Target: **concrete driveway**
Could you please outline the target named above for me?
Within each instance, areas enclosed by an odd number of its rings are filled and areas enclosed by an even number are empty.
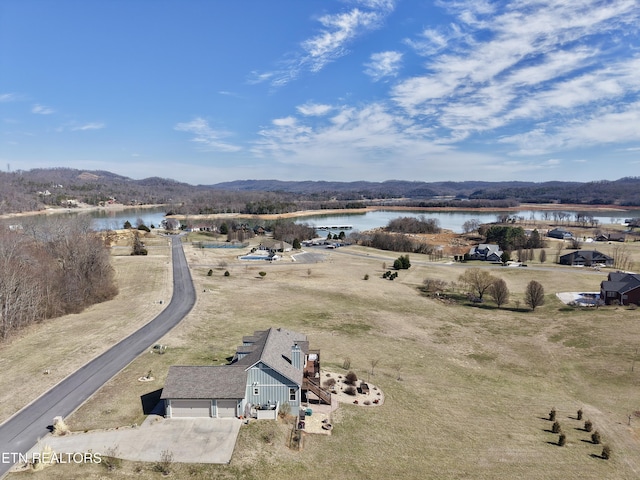
[[[144,423],[137,427],[125,427],[104,431],[71,434],[63,436],[46,435],[30,452],[37,452],[45,445],[50,446],[56,454],[63,453],[84,453],[90,451],[105,456],[115,448],[115,457],[133,461],[156,462],[160,461],[163,452],[168,451],[173,455],[173,461],[180,463],[207,463],[226,464],[230,461],[242,421],[237,419],[195,418],[174,418],[166,419],[160,416],[150,415]]]

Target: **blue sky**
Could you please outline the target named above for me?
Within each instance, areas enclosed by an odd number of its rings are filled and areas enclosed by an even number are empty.
[[[240,179],[375,181],[398,179],[422,181],[463,180],[587,181],[640,175],[640,4],[635,0],[424,1],[408,0],[5,0],[0,3],[0,170],[57,167],[107,170],[134,178],[161,176],[197,185]]]

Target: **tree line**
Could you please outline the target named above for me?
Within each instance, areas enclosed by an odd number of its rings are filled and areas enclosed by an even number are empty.
[[[468,290],[467,298],[473,303],[482,303],[487,293],[499,308],[508,303],[509,303],[510,293],[506,282],[502,279],[491,275],[488,270],[477,268],[470,268],[460,275],[458,281]],[[526,305],[530,307],[532,311],[545,303],[545,293],[544,288],[538,281],[532,280],[526,285],[524,300]],[[423,282],[422,291],[429,295],[434,295],[438,296],[452,287],[446,282],[440,279],[426,278]]]
[[[114,280],[114,272],[110,264],[109,252],[102,238],[91,229],[90,219],[56,219],[46,222],[25,222],[23,229],[17,231],[0,224],[0,340],[4,340],[29,325],[69,313],[78,313],[88,306],[113,298],[118,293]]]
[[[178,214],[238,213],[251,214],[279,214],[294,211],[314,209],[359,208],[372,204],[381,205],[428,207],[498,208],[518,206],[522,202],[529,203],[554,202],[558,203],[640,205],[640,177],[629,177],[618,180],[586,183],[572,182],[549,182],[537,184],[532,182],[414,182],[400,181],[378,182],[311,182],[246,181],[209,185],[191,185],[166,178],[152,177],[140,180],[135,180],[106,171],[83,171],[67,168],[55,168],[0,173],[0,213],[7,213],[38,210],[50,205],[61,205],[71,198],[94,206],[114,199],[121,204],[167,204]],[[582,218],[577,221],[590,223],[591,219]]]

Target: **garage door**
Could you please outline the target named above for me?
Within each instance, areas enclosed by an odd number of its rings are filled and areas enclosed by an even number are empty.
[[[211,417],[211,400],[171,400],[171,417]]]
[[[236,412],[237,400],[217,400],[217,414],[218,418],[230,418],[236,416]]]

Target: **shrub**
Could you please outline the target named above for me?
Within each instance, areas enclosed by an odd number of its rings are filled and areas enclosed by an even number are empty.
[[[324,386],[327,388],[330,388],[334,386],[336,384],[336,380],[333,378],[329,378],[324,382]]]
[[[264,278],[265,277],[267,273],[265,271],[261,271],[258,273],[260,277]]]
[[[564,446],[566,443],[566,435],[563,433],[562,432],[559,436],[558,443],[559,446]]]
[[[555,421],[556,415],[556,410],[557,409],[553,408],[552,409],[549,413],[549,421]]]
[[[424,293],[431,294],[438,293],[447,290],[448,285],[446,281],[442,280],[434,279],[430,279],[428,278],[423,281],[423,285],[421,289]]]
[[[357,392],[356,388],[352,386],[350,386],[344,389],[344,393],[348,395],[355,396]]]
[[[289,415],[291,411],[291,405],[287,402],[285,402],[281,404],[279,408],[279,412],[278,412],[281,417],[285,417]]]
[[[601,437],[598,431],[597,430],[591,435],[592,443],[595,444],[600,444],[601,442]]]
[[[275,437],[275,432],[271,429],[263,433],[262,436],[263,441],[268,444],[272,444]]]
[[[586,420],[584,424],[584,430],[588,432],[591,432],[593,428],[593,425],[591,421],[590,420]]]
[[[345,357],[343,361],[343,366],[342,364],[343,369],[347,370],[350,368],[351,362],[350,357]],[[338,377],[341,378],[341,376]]]
[[[109,471],[113,471],[117,469],[121,466],[122,462],[121,458],[117,458],[118,452],[117,447],[113,446],[106,450],[104,455],[102,455],[102,459],[101,464]]]
[[[349,384],[350,385],[354,385],[357,383],[358,379],[357,375],[353,371],[349,371],[345,378],[345,383]]]
[[[561,429],[560,423],[557,421],[555,421],[552,426],[552,433],[560,433]]]
[[[213,274],[213,270],[211,269],[209,269],[208,273],[207,271],[207,276],[212,276]]]
[[[369,275],[367,274],[364,275],[364,280],[369,280]]]
[[[173,453],[168,450],[162,450],[160,461],[155,464],[153,468],[156,471],[162,473],[165,477],[171,473],[171,467],[173,463]]]
[[[581,410],[580,408],[577,412],[577,420],[582,420],[583,414],[582,408]]]
[[[224,274],[225,277],[229,277],[230,275],[230,273],[227,269],[224,273]]]
[[[53,432],[52,430],[53,435],[57,435],[60,436],[68,434],[70,432],[69,428],[64,421],[62,417],[59,416],[54,418],[53,427]]]
[[[606,444],[603,448],[601,455],[601,458],[605,459],[605,460],[610,458],[611,454],[611,450],[609,446],[607,445]]]
[[[403,269],[409,269],[411,266],[409,255],[402,255],[395,260],[393,265],[394,269],[398,270]]]

